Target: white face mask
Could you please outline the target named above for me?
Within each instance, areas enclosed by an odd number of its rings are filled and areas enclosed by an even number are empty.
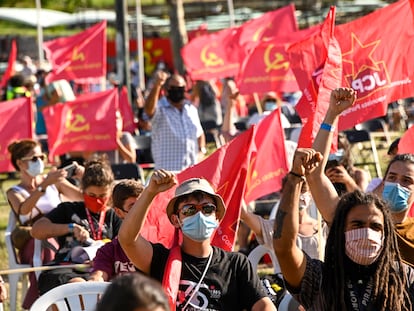
[[[28,169],[26,170],[29,175],[33,177],[35,177],[38,175],[42,174],[44,170],[44,162],[40,159],[39,158],[34,162],[30,160],[28,163]]]
[[[354,262],[360,265],[369,265],[375,262],[379,256],[382,250],[383,246],[383,236],[382,232],[376,231],[369,228],[360,228],[351,230],[345,232],[345,251],[347,256]]]

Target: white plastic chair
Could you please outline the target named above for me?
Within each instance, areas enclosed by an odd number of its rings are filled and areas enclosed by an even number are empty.
[[[258,245],[249,253],[248,258],[252,265],[253,269],[257,270],[258,265],[262,257],[267,253],[270,257],[273,265],[274,273],[282,273],[276,256],[274,251],[270,250],[262,245]],[[277,308],[278,311],[297,311],[299,305],[297,301],[293,298],[289,292],[286,293],[280,302],[279,306]]]
[[[300,304],[295,300],[289,292],[286,292],[286,293],[280,302],[280,303],[277,308],[278,311],[297,311]]]
[[[257,270],[259,262],[264,255],[267,254],[270,256],[273,266],[275,275],[276,273],[281,273],[281,270],[276,256],[275,253],[262,245],[259,245],[256,247],[249,253],[248,258],[251,263],[254,270]]]
[[[94,311],[96,307],[97,303],[109,284],[111,282],[78,282],[61,285],[52,289],[44,294],[35,301],[29,311],[46,311],[48,307],[54,304],[59,311]]]
[[[19,263],[18,256],[17,252],[13,245],[11,238],[11,234],[16,226],[17,224],[17,220],[13,211],[10,211],[9,215],[8,224],[5,234],[5,241],[7,249],[9,262],[9,269],[14,269],[29,268],[32,266],[28,264],[23,264]],[[10,303],[10,311],[15,311],[17,308],[17,291],[18,283],[21,278],[22,282],[22,298],[24,298],[30,283],[29,280],[29,272],[23,272],[21,273],[15,273],[9,274],[9,281]],[[35,239],[34,242],[33,267],[38,267],[43,265],[42,260],[41,251],[42,253],[42,241]],[[40,275],[41,271],[36,272],[36,279]]]
[[[10,210],[9,216],[8,225],[5,232],[5,242],[7,249],[8,255],[9,269],[14,269],[29,268],[32,266],[28,264],[20,264],[18,258],[17,252],[13,245],[11,238],[11,234],[16,226],[16,218],[14,212]],[[24,272],[22,273],[14,273],[8,275],[9,283],[9,291],[10,311],[15,311],[17,304],[17,291],[18,283],[21,278],[22,282],[22,297],[24,297],[26,292],[29,285],[29,272]]]

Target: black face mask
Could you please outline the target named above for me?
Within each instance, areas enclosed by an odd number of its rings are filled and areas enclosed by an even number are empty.
[[[172,102],[174,103],[178,103],[182,101],[185,97],[185,88],[183,87],[170,87],[168,90],[167,98]]]

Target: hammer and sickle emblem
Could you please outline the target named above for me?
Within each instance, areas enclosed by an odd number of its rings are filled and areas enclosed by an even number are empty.
[[[80,54],[78,51],[78,47],[75,47],[72,54],[72,61],[81,60],[79,61],[84,61],[85,59],[84,53],[81,52]]]
[[[260,37],[264,32],[266,27],[264,26],[262,26],[258,28],[254,34],[252,38],[252,41],[255,42],[259,41]]]
[[[224,61],[213,52],[208,52],[208,47],[210,46],[206,46],[202,49],[201,54],[201,59],[203,62],[207,67],[211,67],[215,66],[224,65]]]
[[[68,134],[72,132],[76,132],[74,133],[85,131],[89,131],[90,127],[90,124],[86,122],[86,120],[84,116],[80,114],[73,114],[73,110],[70,110],[67,116],[65,124],[65,134]]]
[[[266,65],[266,73],[271,72],[269,71],[274,70],[283,69],[288,70],[289,66],[289,62],[285,60],[283,54],[282,54],[278,52],[274,53],[274,57],[273,61],[271,60],[270,53],[273,47],[274,47],[273,43],[266,48],[264,55],[264,61]]]

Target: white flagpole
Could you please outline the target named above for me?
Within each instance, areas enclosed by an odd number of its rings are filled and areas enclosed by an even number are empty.
[[[44,60],[43,53],[43,33],[41,23],[41,0],[36,0],[37,23],[37,27],[38,47],[38,53],[39,65],[43,64]]]
[[[233,0],[227,0],[229,14],[230,22],[230,27],[234,27],[235,25],[235,20],[234,9]]]
[[[142,19],[141,0],[136,0],[136,12],[137,44],[138,61],[139,77],[139,84],[141,91],[144,91],[145,87],[144,61],[143,50],[143,36],[142,23]]]

